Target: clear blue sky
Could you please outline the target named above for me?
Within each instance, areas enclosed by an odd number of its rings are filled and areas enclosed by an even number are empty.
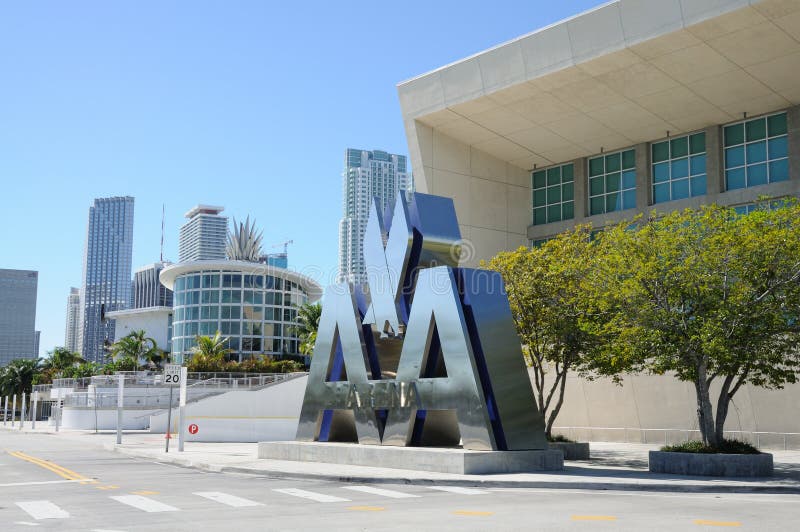
[[[133,268],[158,260],[162,204],[166,204],[166,259],[177,259],[177,236],[183,213],[197,203],[223,204],[229,216],[255,218],[263,231],[266,246],[291,238],[290,267],[315,275],[323,284],[335,273],[344,148],[354,147],[408,154],[395,84],[598,5],[598,0],[520,1],[497,0],[293,2],[226,0],[54,1],[6,2],[0,7],[0,175],[4,199],[0,219],[0,268],[34,269],[40,272],[36,327],[42,331],[40,355],[63,343],[66,300],[70,286],[79,286],[88,209],[94,197],[129,195],[136,197]]]

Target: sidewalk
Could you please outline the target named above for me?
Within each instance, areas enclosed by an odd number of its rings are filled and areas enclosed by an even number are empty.
[[[115,445],[116,433],[112,431],[84,431],[62,430],[57,437],[103,448],[126,455],[214,472],[235,473],[272,477],[366,483],[426,484],[512,488],[525,488],[736,493],[777,493],[800,494],[800,451],[769,451],[774,455],[775,475],[769,478],[753,479],[725,479],[717,477],[692,477],[649,473],[647,451],[657,449],[658,445],[600,442],[591,442],[591,461],[566,461],[564,471],[553,472],[483,475],[462,475],[373,467],[256,459],[256,443],[185,443],[185,452],[179,453],[177,438],[171,440],[169,453],[164,452],[164,435],[140,431],[124,432],[122,445]],[[22,432],[54,434],[53,428],[45,425],[33,431],[27,426]]]

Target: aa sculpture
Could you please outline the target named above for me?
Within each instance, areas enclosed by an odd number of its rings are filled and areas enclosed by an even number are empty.
[[[368,284],[338,283],[327,288],[297,434],[297,441],[350,441],[362,444],[404,446],[458,446],[472,450],[527,450],[547,448],[542,417],[537,411],[502,279],[497,272],[457,267],[462,242],[452,199],[417,193],[409,199],[401,193],[392,212],[383,217],[377,199],[373,201],[363,243]]]

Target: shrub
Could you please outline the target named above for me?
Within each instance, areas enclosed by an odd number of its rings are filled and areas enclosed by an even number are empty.
[[[666,452],[700,453],[705,454],[760,454],[759,450],[750,444],[743,441],[724,439],[718,448],[706,445],[701,441],[694,440],[674,445],[663,446],[660,450]]]
[[[575,443],[575,441],[568,438],[560,434],[554,434],[556,435],[551,435],[548,437],[548,441],[552,443]]]

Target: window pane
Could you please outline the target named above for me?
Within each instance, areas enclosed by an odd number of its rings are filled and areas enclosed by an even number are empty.
[[[672,179],[680,179],[688,176],[689,172],[689,166],[687,157],[682,159],[672,160]]]
[[[569,164],[562,167],[562,182],[572,181],[574,178],[574,168],[573,164]]]
[[[765,184],[768,182],[767,175],[767,165],[765,164],[747,165],[747,186],[755,186]]]
[[[745,124],[746,134],[746,140],[749,142],[764,139],[766,136],[766,119],[757,119],[748,122]]]
[[[689,193],[689,179],[681,179],[676,181],[672,181],[672,200],[688,198],[690,194]]]
[[[555,167],[547,170],[547,185],[553,185],[560,184],[560,167]]]
[[[768,126],[768,132],[770,137],[778,135],[782,135],[787,133],[787,117],[786,113],[782,113],[777,115],[771,116],[767,118]]]
[[[628,169],[635,168],[635,150],[628,150],[622,153],[622,169]]]
[[[590,195],[593,196],[604,193],[603,177],[590,178]]]
[[[706,155],[695,155],[690,158],[690,175],[706,174]]]
[[[604,211],[604,199],[602,196],[591,198],[590,203],[590,215],[602,214]]]
[[[634,170],[630,170],[622,172],[622,187],[626,189],[629,188],[634,188],[636,184],[636,175]]]
[[[619,153],[606,156],[606,167],[605,172],[616,172],[621,170],[621,155]]]
[[[534,191],[534,206],[537,207],[546,206],[546,190],[543,188]]]
[[[770,182],[784,181],[789,179],[789,170],[788,159],[784,159],[777,161],[771,162],[769,165],[769,178]]]
[[[705,133],[697,133],[689,137],[689,141],[690,153],[692,154],[705,153]]]
[[[665,202],[670,200],[670,190],[669,183],[662,183],[654,186],[654,203],[658,203]]]
[[[594,176],[602,174],[604,172],[603,157],[597,157],[589,160],[589,175]]]
[[[562,201],[561,200],[561,186],[552,186],[547,188],[547,203],[550,204]]]
[[[570,182],[571,183],[565,183],[562,187],[562,197],[564,201],[573,200],[574,196],[574,183]]]
[[[631,209],[636,207],[636,194],[635,190],[628,190],[623,193],[623,209]]]
[[[691,196],[698,196],[706,194],[706,175],[702,174],[691,178]]]
[[[555,205],[552,205],[547,208],[547,222],[549,223],[556,222],[561,220],[561,207],[560,203]]]
[[[733,148],[729,148],[725,150],[725,164],[726,168],[731,168],[744,165],[744,146],[741,146]]]
[[[663,142],[652,144],[652,154],[653,162],[656,163],[664,161],[669,159],[669,143],[666,141]]]
[[[621,197],[619,193],[613,193],[606,195],[606,212],[610,212],[618,210],[621,210]]]
[[[731,146],[741,144],[744,142],[744,124],[737,124],[735,125],[724,127],[725,146]]]
[[[533,173],[533,188],[540,188],[546,186],[546,171],[538,171]]]
[[[730,170],[726,171],[726,189],[731,190],[743,188],[746,186],[745,179],[745,168],[736,168],[738,169]]]
[[[681,137],[670,141],[671,147],[671,157],[674,158],[681,157],[685,157],[688,153],[688,137]]]
[[[614,192],[620,190],[620,184],[621,176],[619,172],[611,174],[606,176],[606,192]]]
[[[762,141],[751,144],[746,144],[746,160],[748,165],[751,164],[766,161],[766,141]]]
[[[787,136],[783,136],[785,137],[781,137],[769,140],[768,150],[770,159],[776,159],[786,157],[788,156]]]
[[[546,207],[541,207],[534,209],[534,225],[546,224]]]
[[[572,219],[574,216],[574,201],[567,201],[563,203],[562,216],[564,220]]]
[[[665,162],[653,165],[653,178],[655,183],[659,183],[663,182],[668,181],[670,176],[669,169],[669,162]]]

